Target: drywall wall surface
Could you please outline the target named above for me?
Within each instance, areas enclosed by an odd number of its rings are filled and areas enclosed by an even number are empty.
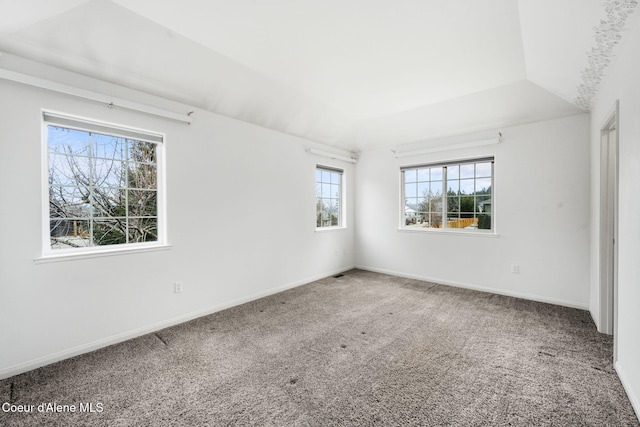
[[[469,287],[587,309],[589,300],[589,257],[590,191],[589,116],[583,115],[502,129],[502,143],[399,158],[390,150],[363,152],[356,173],[356,265],[364,268],[460,286]],[[400,168],[404,166],[490,156],[495,156],[493,206],[496,236],[473,234],[450,234],[436,231],[412,232],[400,230]],[[510,272],[513,265],[519,266],[519,274]]]
[[[276,291],[301,284],[351,268],[354,263],[353,197],[354,165],[310,154],[305,150],[318,144],[197,109],[190,125],[106,105],[0,79],[0,201],[0,324],[0,376],[7,376]],[[169,250],[46,263],[33,262],[42,255],[42,194],[41,115],[42,108],[164,133],[166,137],[166,188]],[[343,168],[346,176],[348,227],[339,231],[317,232],[315,225],[315,168],[317,163]],[[136,93],[118,88],[119,97],[139,98]],[[173,293],[176,280],[184,283],[184,293]],[[98,82],[101,91],[109,90]]]
[[[617,101],[619,101],[619,164],[618,255],[617,332],[614,337],[617,354],[616,368],[638,415],[640,412],[640,335],[638,327],[640,323],[640,284],[640,264],[637,259],[640,252],[640,199],[638,195],[638,184],[640,180],[640,82],[638,78],[640,70],[640,21],[636,19],[635,26],[624,34],[623,41],[593,102],[591,114],[592,162],[594,169],[592,184],[592,239],[591,311],[595,320],[600,317],[599,281],[599,239],[600,233],[599,218],[600,182],[600,131]]]

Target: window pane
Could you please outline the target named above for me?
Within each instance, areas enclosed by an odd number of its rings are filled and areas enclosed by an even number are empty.
[[[419,182],[423,182],[431,180],[430,179],[430,169],[428,168],[422,168],[417,170],[417,179]]]
[[[460,178],[472,178],[475,176],[474,169],[475,164],[462,164],[464,165],[460,165]]]
[[[489,214],[491,213],[492,204],[492,200],[490,196],[478,196],[477,199],[477,208],[478,212]]]
[[[491,178],[481,178],[476,180],[476,192],[479,194],[490,194],[491,190]]]
[[[126,186],[127,176],[127,172],[124,162],[107,159],[93,159],[91,167],[91,173],[92,177],[91,182],[91,186],[104,187],[122,187]]]
[[[329,199],[322,199],[322,211],[324,214],[324,218],[327,220],[329,220],[329,216],[331,213],[331,200]]]
[[[127,149],[125,140],[122,138],[106,135],[91,133],[90,137],[92,144],[92,156],[98,158],[122,160],[125,160],[127,155],[126,149]]]
[[[76,182],[76,177],[74,176],[72,164],[73,164],[73,158],[66,155],[54,154],[49,154],[48,165],[49,183],[55,185],[68,185],[75,186]]]
[[[420,197],[424,197],[428,196],[430,187],[428,182],[419,182],[417,186],[417,196]]]
[[[436,212],[441,213],[442,211],[442,199],[440,198],[432,198],[430,201],[430,211],[432,212]]]
[[[126,200],[126,190],[122,188],[103,188],[98,191],[93,191],[90,197],[93,215],[97,217],[125,217],[127,213]]]
[[[157,194],[155,191],[137,190],[128,190],[128,217],[136,216],[134,217],[147,216],[157,216]]]
[[[86,247],[90,245],[89,230],[89,220],[61,220],[50,220],[50,236],[52,249],[66,249],[80,247]]]
[[[474,180],[472,179],[464,179],[459,181],[460,183],[460,194],[467,195],[474,194],[475,189],[474,186]]]
[[[140,141],[136,141],[128,140],[129,154],[129,160],[135,162],[139,163],[156,164],[156,144],[147,142]]]
[[[460,201],[459,197],[455,196],[456,197],[448,197],[447,200],[447,209],[449,214],[451,214],[456,213],[460,211]]]
[[[420,214],[428,213],[430,209],[429,199],[418,199],[418,202],[416,211]]]
[[[157,186],[157,169],[155,165],[139,163],[129,163],[128,176],[129,179],[128,184],[128,188],[136,188],[155,189]]]
[[[157,241],[158,235],[157,218],[129,218],[128,235],[129,243],[148,242]]]
[[[331,181],[331,172],[327,170],[322,170],[322,174],[321,181],[324,183],[330,183]]]
[[[52,184],[67,185],[74,185],[79,182],[89,185],[91,177],[90,173],[91,169],[90,161],[88,157],[75,157],[71,155],[49,154],[49,178]]]
[[[437,197],[441,195],[442,193],[442,181],[433,181],[430,186],[430,190],[432,198],[433,197]]]
[[[431,215],[432,227],[435,228],[442,228],[443,226],[443,217],[442,213],[438,212],[439,213],[432,213]]]
[[[466,216],[470,213],[472,217],[475,210],[475,197],[473,196],[461,196],[460,199],[460,212],[464,214],[468,214]],[[464,217],[466,215],[461,215]]]
[[[338,200],[332,200],[331,204],[330,215],[331,226],[338,226],[339,224],[339,207]]]
[[[456,194],[456,196],[459,192],[460,186],[460,182],[457,180],[448,180],[447,183],[448,188],[447,192],[451,194]]]
[[[59,153],[88,156],[89,154],[89,144],[88,135],[86,132],[63,128],[50,125],[48,127],[48,149],[50,153]]]
[[[460,228],[457,223],[451,223],[454,221],[458,221],[460,218],[460,213],[458,212],[448,212],[447,215],[447,228]]]
[[[476,177],[491,177],[492,175],[492,163],[488,162],[486,163],[477,163],[476,166]]]
[[[479,229],[485,229],[487,230],[491,229],[491,214],[481,214],[478,216],[477,227]]]
[[[420,199],[416,198],[406,198],[406,200],[405,204],[413,209],[418,205]]]
[[[331,185],[327,183],[323,183],[322,186],[322,197],[327,199],[331,197]]]
[[[415,182],[417,181],[417,170],[415,169],[409,169],[411,170],[406,170],[404,171],[405,181],[406,183]]]
[[[340,183],[340,179],[341,175],[335,172],[332,172],[331,175],[331,183],[334,184],[338,184]]]
[[[88,218],[91,214],[91,207],[89,203],[90,189],[85,188],[62,186],[55,186],[51,185],[49,189],[49,214],[51,218]]]
[[[100,246],[122,244],[127,243],[127,218],[110,218],[108,219],[101,219],[93,221],[93,230],[92,237],[94,246]]]
[[[459,179],[459,171],[460,167],[457,165],[452,165],[447,167],[447,179],[450,180],[455,179]]]
[[[340,198],[340,189],[339,185],[337,185],[331,184],[331,197],[334,198]]]
[[[405,197],[414,197],[414,198],[418,196],[417,189],[417,184],[415,183],[408,183],[406,184],[405,185]]]
[[[431,171],[431,181],[441,181],[443,178],[443,168],[441,167],[434,167],[430,169]]]

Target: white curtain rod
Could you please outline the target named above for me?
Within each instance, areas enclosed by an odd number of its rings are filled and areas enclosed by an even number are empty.
[[[489,145],[501,143],[502,134],[498,131],[498,137],[489,139],[460,143],[447,145],[445,144],[402,152],[395,151],[395,157],[398,158],[445,151]]]
[[[340,160],[356,164],[358,160],[358,157],[354,154],[353,154],[349,157],[328,152],[311,148],[306,151],[313,154],[319,155],[330,158],[331,159]]]
[[[119,107],[179,121],[191,124],[193,111],[186,114],[179,114],[154,107],[122,99],[112,97],[102,94],[82,89],[24,74],[0,68],[0,78],[69,95],[91,100],[105,104],[108,108]]]

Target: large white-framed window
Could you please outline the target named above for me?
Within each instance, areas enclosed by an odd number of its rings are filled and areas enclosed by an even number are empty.
[[[163,152],[165,138],[163,134],[49,111],[43,111],[43,252],[43,256],[77,255],[156,247],[166,245],[163,178],[164,166]]]
[[[344,171],[340,169],[326,166],[316,165],[316,229],[340,228],[344,227]]]
[[[442,162],[403,167],[401,169],[401,229],[414,230],[445,230],[491,232],[495,230],[493,202],[494,190],[493,180],[494,172],[494,157],[487,157],[460,161]]]

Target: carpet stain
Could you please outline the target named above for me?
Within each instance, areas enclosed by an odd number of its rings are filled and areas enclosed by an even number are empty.
[[[289,384],[293,385],[297,383],[298,381],[298,379],[296,378],[292,378],[289,380]]]
[[[424,282],[416,280],[414,280],[406,283],[401,286],[403,288],[416,291],[425,293],[430,291],[438,285],[428,282]]]
[[[347,348],[347,345],[345,344],[341,344],[341,348]]]
[[[557,357],[556,355],[542,351],[539,351],[538,354],[541,355],[552,357]]]
[[[166,340],[161,337],[158,333],[155,333],[155,336],[166,346],[168,346],[168,344]]]
[[[12,404],[13,404],[14,400],[14,393],[15,383],[13,382],[11,382],[10,386],[10,390],[9,403]]]
[[[363,331],[363,332],[360,333],[363,335],[367,334]]]

